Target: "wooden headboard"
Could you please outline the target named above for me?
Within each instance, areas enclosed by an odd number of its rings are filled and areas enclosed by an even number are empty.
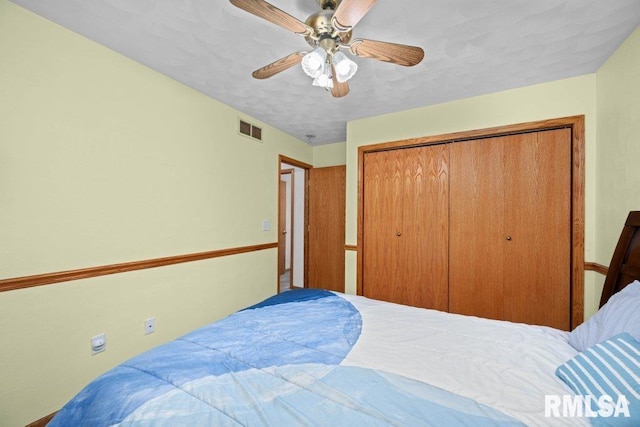
[[[600,308],[604,305],[612,295],[621,290],[627,285],[635,280],[640,280],[640,211],[631,211],[628,216],[613,254],[605,281],[600,303]]]

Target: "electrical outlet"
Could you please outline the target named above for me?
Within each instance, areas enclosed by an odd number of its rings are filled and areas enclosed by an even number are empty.
[[[103,333],[98,335],[91,338],[91,354],[94,355],[102,352],[106,350],[106,335],[107,334]]]
[[[153,318],[146,319],[144,323],[144,331],[145,335],[155,332],[155,318],[151,317]]]

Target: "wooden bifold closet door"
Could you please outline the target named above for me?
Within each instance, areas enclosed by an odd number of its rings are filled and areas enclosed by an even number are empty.
[[[364,228],[363,263],[364,269],[362,294],[371,298],[421,307],[448,310],[448,188],[447,147],[443,145],[428,146],[367,153],[365,157],[363,174]]]
[[[550,326],[566,330],[570,327],[571,217],[571,130],[567,128],[454,143],[450,145],[450,248],[449,271],[450,312]]]
[[[362,227],[360,293],[371,298],[469,315],[570,329],[572,319],[581,303],[581,296],[572,295],[573,241],[572,202],[580,203],[573,195],[573,130],[567,126],[560,128],[515,132],[486,137],[474,136],[465,140],[446,140],[442,143],[406,148],[393,145],[363,152],[361,178]]]

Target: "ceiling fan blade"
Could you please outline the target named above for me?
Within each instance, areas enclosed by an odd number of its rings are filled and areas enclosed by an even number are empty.
[[[376,2],[378,0],[342,0],[335,11],[332,20],[333,24],[338,30],[347,31],[356,25],[366,14]]]
[[[405,66],[413,66],[421,62],[424,57],[424,52],[422,48],[413,46],[363,39],[357,39],[350,44],[350,52],[357,56],[379,60]]]
[[[259,69],[253,72],[252,76],[257,79],[264,79],[268,78],[289,68],[300,63],[303,57],[303,52],[296,52],[289,55]]]
[[[331,93],[333,97],[339,98],[345,96],[349,93],[349,86],[347,82],[341,83],[337,81],[334,67],[331,65],[332,72],[333,88],[331,88]]]
[[[314,30],[302,22],[271,4],[263,0],[229,0],[233,5],[283,28],[298,34],[305,35],[305,36],[313,34]]]

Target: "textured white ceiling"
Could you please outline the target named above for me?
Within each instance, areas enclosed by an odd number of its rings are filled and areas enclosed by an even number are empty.
[[[343,98],[334,98],[327,92],[311,85],[311,79],[297,66],[266,80],[252,79],[252,71],[296,51],[309,49],[304,39],[239,9],[224,0],[11,0],[15,3],[239,110],[304,141],[311,133],[313,145],[346,141],[346,121],[434,104],[527,85],[595,72],[640,23],[640,0],[380,0],[354,29],[354,38],[364,38],[421,46],[427,54],[421,64],[410,68],[357,57],[358,73],[350,82],[350,94]],[[316,0],[271,0],[272,4],[303,21],[319,9]]]

